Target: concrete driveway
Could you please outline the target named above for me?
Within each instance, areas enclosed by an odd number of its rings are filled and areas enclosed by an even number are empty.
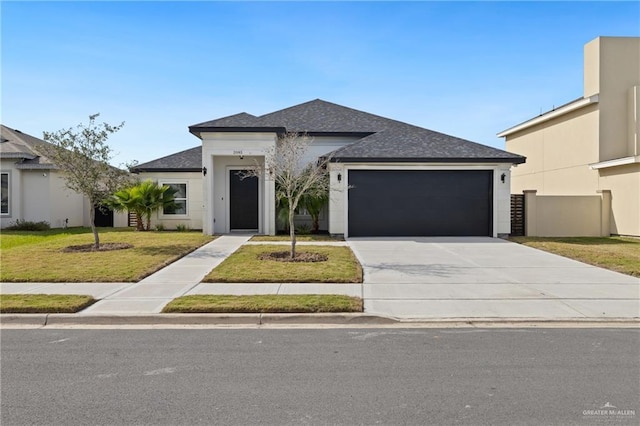
[[[419,237],[415,238],[352,238],[348,243],[364,267],[363,295],[366,312],[404,318],[508,318],[529,319],[640,318],[640,279],[606,270],[507,241],[486,237]]]

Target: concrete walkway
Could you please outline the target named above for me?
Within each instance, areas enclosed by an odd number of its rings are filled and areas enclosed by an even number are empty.
[[[86,315],[159,313],[166,304],[174,298],[182,296],[198,285],[209,272],[243,244],[249,240],[250,235],[226,235],[218,238],[137,283],[128,286],[108,296],[81,312],[80,315]]]

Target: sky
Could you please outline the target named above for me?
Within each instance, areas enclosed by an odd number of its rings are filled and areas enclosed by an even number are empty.
[[[141,163],[197,146],[201,142],[187,130],[190,125],[242,112],[260,115],[318,98],[503,149],[504,142],[496,133],[582,96],[584,44],[599,36],[640,36],[640,2],[217,2],[211,1],[189,2],[63,2],[0,1],[1,123],[40,138],[43,131],[53,131],[86,123],[90,114],[100,113],[99,121],[126,125],[107,142],[114,149],[113,165],[137,161]]]

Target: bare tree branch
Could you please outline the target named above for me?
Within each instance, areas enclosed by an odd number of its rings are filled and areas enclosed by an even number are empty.
[[[291,243],[291,248],[290,252],[291,258],[295,257],[296,240],[294,220],[296,210],[302,197],[306,195],[321,195],[328,194],[330,187],[327,169],[327,165],[331,159],[330,155],[314,161],[308,161],[308,153],[312,140],[308,135],[293,132],[281,135],[276,142],[275,146],[266,154],[264,164],[256,163],[253,168],[239,174],[241,178],[256,177],[261,179],[267,176],[275,181],[276,193],[276,199],[283,199],[287,200],[289,211],[288,217]]]
[[[106,123],[96,124],[95,121],[99,114],[89,115],[89,124],[85,125],[81,123],[75,129],[71,128],[52,132],[44,132],[44,139],[47,143],[39,145],[38,150],[63,172],[68,188],[87,197],[90,205],[90,222],[95,242],[95,248],[99,249],[99,238],[95,223],[95,208],[100,206],[110,196],[129,182],[129,176],[127,172],[109,165],[109,161],[113,158],[112,150],[106,142],[110,135],[118,131],[124,126],[124,122],[115,126]]]

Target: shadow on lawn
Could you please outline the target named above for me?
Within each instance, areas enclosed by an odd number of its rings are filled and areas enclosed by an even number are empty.
[[[133,250],[137,253],[145,255],[185,255],[191,253],[199,247],[193,247],[192,245],[184,244],[176,244],[178,245],[162,246],[154,246],[136,247],[134,244]]]

